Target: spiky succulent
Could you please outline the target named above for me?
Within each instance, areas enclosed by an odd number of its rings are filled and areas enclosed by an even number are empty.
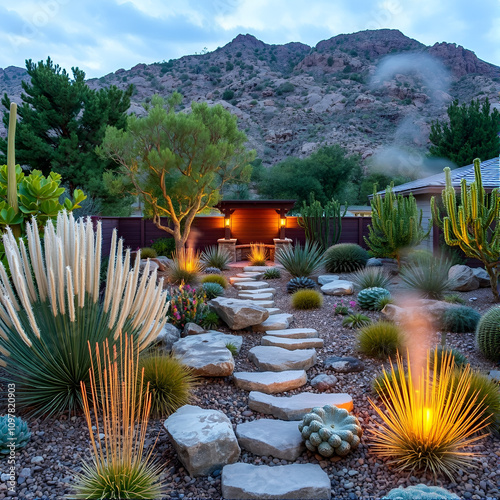
[[[345,456],[351,451],[358,447],[362,433],[361,427],[357,418],[349,413],[346,409],[335,407],[337,406],[325,405],[327,406],[313,408],[311,412],[305,415],[299,426],[299,430],[305,442],[306,447],[314,453],[318,453],[323,456],[330,457],[334,455]]]
[[[206,267],[204,270],[205,273],[208,274],[221,274],[222,270],[216,267]]]
[[[280,269],[276,268],[269,268],[264,272],[263,279],[267,280],[274,279],[278,279],[281,277],[281,273]]]
[[[316,287],[316,283],[312,279],[302,276],[293,278],[288,282],[287,287],[287,293],[293,293],[301,289],[313,289]]]
[[[390,292],[384,288],[376,287],[370,287],[372,288],[367,288],[359,292],[358,297],[358,304],[361,308],[369,310],[378,310],[378,308],[381,304],[382,297],[390,297]]]
[[[0,455],[9,455],[12,450],[16,451],[26,446],[31,437],[31,433],[26,422],[19,417],[16,417],[12,415],[0,416]]]
[[[491,309],[485,313],[479,322],[476,332],[476,342],[479,349],[485,357],[493,361],[500,361],[500,307],[498,306]]]
[[[224,294],[224,289],[220,284],[212,282],[206,282],[202,284],[202,287],[206,295],[207,299],[209,299],[209,300],[222,295]]]

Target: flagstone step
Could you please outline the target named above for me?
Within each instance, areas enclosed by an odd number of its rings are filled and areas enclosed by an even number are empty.
[[[319,335],[316,329],[309,328],[290,328],[292,329],[272,330],[266,331],[265,333],[276,337],[289,338],[317,338]]]
[[[256,300],[250,299],[246,298],[248,299],[241,299],[255,306],[257,306],[265,308],[272,308],[276,305],[275,304],[274,300]]]
[[[265,272],[242,272],[244,273],[240,273],[236,274],[236,277],[246,277],[253,278],[257,280],[261,279],[263,277],[264,273]]]
[[[260,413],[272,415],[277,418],[284,420],[300,420],[315,407],[321,407],[327,405],[332,405],[352,411],[353,407],[352,399],[350,395],[343,393],[334,394],[326,393],[317,394],[305,392],[291,396],[275,396],[256,391],[249,392],[249,408]]]
[[[302,499],[307,500],[331,499],[331,483],[327,474],[318,464],[293,464],[277,466],[254,465],[243,463],[237,463],[224,466],[221,477],[222,498],[235,500],[244,499]]]
[[[266,289],[263,293],[253,294],[241,293],[243,292],[238,293],[238,298],[245,300],[261,301],[262,300],[273,300],[274,296],[272,293],[268,293]]]
[[[276,291],[277,292],[275,288],[267,287],[269,288],[265,288],[254,290],[244,290],[238,291],[238,294],[252,295],[256,295],[264,293],[271,293],[272,295],[276,295]]]
[[[264,273],[266,271],[270,269],[276,268],[278,266],[247,266],[243,268],[244,273],[245,272],[260,272]]]
[[[266,308],[269,312],[270,315],[280,314],[281,312],[282,311],[278,308],[274,307],[266,307]]]
[[[258,456],[269,456],[290,461],[295,461],[305,450],[305,444],[300,432],[296,421],[286,421],[274,419],[260,419],[236,425],[235,434],[241,447]]]
[[[252,327],[252,330],[256,332],[266,332],[274,330],[280,330],[287,329],[293,321],[293,314],[282,313],[271,316],[263,322],[259,324]],[[262,307],[267,307],[266,305]]]
[[[305,370],[287,370],[279,372],[270,371],[262,372],[233,372],[233,378],[235,386],[246,391],[257,391],[269,394],[274,394],[291,390],[304,386],[307,382],[307,376]]]
[[[235,288],[239,290],[255,290],[260,289],[269,288],[269,284],[267,282],[263,281],[258,281],[251,279],[250,280],[241,282],[238,282],[234,283]],[[244,279],[246,278],[241,278]]]
[[[230,284],[233,285],[236,283],[249,282],[253,282],[257,281],[253,278],[249,277],[230,277],[229,280]]]
[[[270,371],[277,372],[289,370],[307,370],[316,364],[317,358],[316,349],[303,349],[292,351],[280,347],[266,346],[256,346],[249,350],[248,359],[253,362],[259,371]]]
[[[315,348],[323,348],[324,344],[323,339],[317,338],[307,338],[305,339],[285,338],[269,335],[264,335],[261,340],[261,346],[274,346],[279,347],[290,350],[304,349]]]

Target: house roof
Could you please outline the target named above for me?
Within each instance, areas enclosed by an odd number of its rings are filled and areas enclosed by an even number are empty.
[[[408,194],[412,193],[413,195],[422,194],[440,194],[445,186],[445,172],[434,175],[413,181],[396,186],[392,189],[394,193]],[[483,186],[486,192],[490,192],[492,189],[500,187],[500,166],[499,157],[481,162],[481,170]],[[475,180],[474,173],[474,165],[473,164],[451,170],[451,178],[452,184],[456,189],[460,189],[461,180],[465,178],[468,186]],[[385,194],[385,189],[376,193],[379,194]]]

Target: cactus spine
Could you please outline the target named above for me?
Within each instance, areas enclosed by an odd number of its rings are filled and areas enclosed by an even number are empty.
[[[8,202],[16,214],[19,212],[18,202],[18,198],[17,183],[15,163],[15,135],[17,120],[17,103],[10,103],[10,109],[8,135],[7,160],[8,179],[7,182],[8,187],[7,194]],[[17,224],[11,226],[14,236],[17,238],[21,236],[21,226]]]
[[[304,201],[301,211],[301,216],[297,219],[299,226],[304,228],[306,239],[310,241],[316,242],[325,250],[339,241],[342,229],[342,217],[344,217],[347,211],[347,203],[345,203],[345,208],[343,213],[341,213],[341,206],[339,201],[333,199],[326,203],[325,207],[322,206],[321,202],[315,199],[313,194],[311,193],[309,206]]]
[[[446,187],[442,192],[442,198],[446,215],[441,222],[433,197],[431,203],[434,220],[438,222],[443,229],[445,240],[448,246],[459,246],[467,257],[475,258],[481,261],[489,275],[492,292],[496,302],[500,301],[497,285],[500,262],[500,196],[498,188],[494,189],[489,196],[486,195],[482,182],[480,160],[475,158],[474,163],[475,181],[468,187],[464,177],[461,182],[461,205],[457,205],[456,194],[451,182],[450,168],[445,168]]]

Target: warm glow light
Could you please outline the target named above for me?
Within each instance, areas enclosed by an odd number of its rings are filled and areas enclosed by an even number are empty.
[[[225,217],[224,222],[224,226],[227,228],[231,227],[230,226],[230,219],[229,217]]]
[[[286,226],[286,218],[280,218],[280,227],[282,227],[282,228]]]
[[[266,261],[268,258],[268,253],[267,249],[265,245],[261,243],[256,244],[252,243],[250,245],[250,253],[248,255],[251,265],[260,266],[266,265]]]

